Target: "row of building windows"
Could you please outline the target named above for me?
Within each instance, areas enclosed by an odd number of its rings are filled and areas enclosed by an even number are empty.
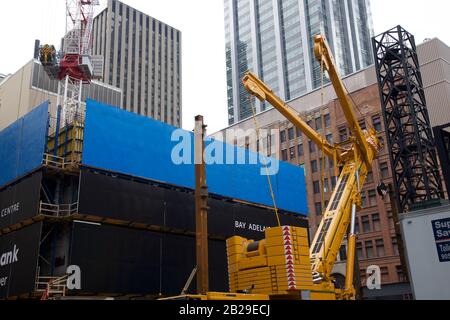
[[[377,206],[377,194],[376,190],[370,190],[361,192],[362,208],[374,207]],[[318,181],[314,181],[313,184],[313,188],[314,194],[320,194],[322,190],[320,187],[320,182]],[[328,179],[323,180],[325,181],[323,191],[325,192],[329,192],[329,190]],[[336,178],[332,179],[332,187],[334,188],[336,184]]]
[[[372,123],[370,125],[379,133],[383,132],[383,127],[381,117],[380,115],[376,115],[371,118]],[[346,142],[349,138],[349,129],[346,127],[341,127],[339,128],[338,129],[340,142]],[[360,127],[364,130],[368,129],[367,128],[367,125],[366,120],[361,120],[359,123]]]

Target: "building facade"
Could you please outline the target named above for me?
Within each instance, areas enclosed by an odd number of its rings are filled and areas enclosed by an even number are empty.
[[[181,32],[131,7],[116,0],[108,0],[107,8],[95,17],[93,29],[93,55],[103,55],[105,63],[103,81],[108,84],[122,89],[123,93],[122,107],[129,111],[177,126],[182,126],[182,85]]]
[[[320,86],[322,82],[320,66],[315,60],[313,52],[313,37],[318,34],[325,34],[336,57],[341,74],[346,75],[362,69],[372,64],[373,60],[370,40],[373,34],[370,0],[354,1],[350,0],[224,0],[225,12],[226,62],[229,125],[247,119],[251,115],[253,106],[258,114],[270,107],[265,104],[250,100],[240,81],[247,70],[251,70],[272,87],[277,94],[284,99],[289,100],[296,98]]]
[[[364,289],[365,298],[408,298],[411,292],[403,273],[399,255],[390,199],[378,196],[376,189],[378,183],[382,181],[387,185],[393,182],[389,154],[385,145],[378,158],[374,162],[362,191],[362,209],[358,212],[356,227],[358,233],[357,252],[359,259],[361,282],[365,286],[368,266],[378,265],[381,271],[382,291]],[[315,234],[322,218],[322,194],[327,205],[336,182],[334,173],[333,162],[323,158],[316,145],[290,123],[274,108],[257,115],[259,127],[279,131],[279,139],[276,152],[269,149],[267,156],[278,156],[282,160],[304,167],[307,177],[308,203],[311,234]],[[447,58],[450,53],[450,48],[438,39],[433,39],[417,46],[432,127],[438,125],[442,122],[450,122],[450,105],[446,99],[450,94],[450,87],[446,77],[450,68]],[[323,134],[329,142],[338,143],[345,141],[350,137],[350,132],[341,107],[332,86],[327,84],[322,90],[318,89],[297,99],[288,102],[308,123],[315,130]],[[380,140],[385,141],[386,137],[375,69],[373,65],[365,69],[344,78],[343,82],[351,94],[352,99],[359,109],[355,111],[362,128],[375,128],[379,133]],[[254,119],[247,119],[227,128],[248,132],[255,129]],[[257,142],[246,139],[235,140],[238,145],[258,151]],[[264,147],[272,136],[258,138]],[[225,130],[212,135],[218,139],[226,136]],[[345,261],[345,249],[340,256]],[[346,270],[338,265],[336,270]],[[325,182],[320,181],[323,173]],[[322,106],[322,93],[324,102]]]
[[[51,80],[38,60],[33,59],[15,73],[6,77],[2,82],[0,79],[0,131],[22,117],[44,101],[50,100],[50,112],[52,116],[56,118],[58,85],[58,80]],[[93,81],[88,85],[83,85],[82,94],[82,101],[86,101],[89,98],[114,106],[121,106],[122,98],[122,91],[118,89],[97,81]],[[86,104],[82,102],[82,107]]]

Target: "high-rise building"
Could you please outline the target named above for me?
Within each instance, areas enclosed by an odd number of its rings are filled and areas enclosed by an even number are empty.
[[[93,55],[103,55],[105,63],[103,82],[122,89],[123,93],[123,109],[156,119],[177,126],[181,126],[182,120],[182,92],[181,79],[182,75],[181,42],[181,32],[176,29],[116,0],[108,0],[107,7],[95,17],[93,29]]]
[[[224,0],[225,10],[225,21],[227,72],[228,110],[230,125],[243,120],[252,115],[252,105],[258,113],[263,111],[269,106],[250,99],[240,81],[247,70],[251,70],[272,87],[278,95],[287,100],[293,99],[321,86],[322,82],[320,66],[315,60],[313,52],[313,38],[317,33],[325,34],[337,61],[341,74],[348,75],[371,65],[373,61],[371,46],[371,39],[373,32],[370,4],[369,0]]]

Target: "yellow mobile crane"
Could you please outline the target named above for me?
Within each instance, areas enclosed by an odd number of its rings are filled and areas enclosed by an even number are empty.
[[[355,295],[353,284],[356,239],[355,230],[356,209],[361,206],[361,190],[373,161],[378,155],[381,145],[376,132],[373,128],[363,132],[354,112],[354,106],[340,77],[330,49],[324,36],[319,35],[314,37],[314,52],[317,60],[328,73],[341,105],[351,131],[350,147],[346,148],[331,144],[302,120],[295,111],[274,94],[272,90],[252,73],[247,73],[243,80],[244,87],[254,96],[263,101],[267,101],[281,113],[310,139],[323,150],[323,152],[342,168],[340,176],[322,220],[311,246],[309,254],[311,260],[313,280],[313,290],[324,293],[334,292],[337,299],[352,299]],[[335,290],[331,275],[338,253],[349,227],[346,279],[344,290]]]
[[[303,121],[297,112],[276,96],[270,88],[249,71],[243,79],[244,87],[254,96],[271,104],[310,139],[322,149],[324,154],[332,159],[342,169],[328,206],[323,214],[323,218],[310,248],[306,229],[284,226],[270,228],[265,231],[265,239],[257,242],[239,237],[233,237],[227,241],[227,246],[230,293],[209,293],[202,295],[182,297],[188,299],[215,300],[245,300],[300,299],[325,300],[343,299],[348,300],[356,298],[353,284],[356,238],[355,229],[356,209],[361,206],[361,190],[373,161],[378,155],[381,145],[374,128],[362,131],[354,112],[354,106],[339,75],[330,49],[324,36],[319,35],[314,38],[314,52],[317,59],[328,73],[335,90],[352,133],[347,147],[331,144]],[[337,258],[339,250],[348,232],[346,280],[344,288],[335,288],[331,273]]]

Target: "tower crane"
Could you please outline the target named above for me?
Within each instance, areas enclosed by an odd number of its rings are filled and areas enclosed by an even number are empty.
[[[90,84],[94,76],[94,63],[92,55],[92,41],[94,10],[95,6],[99,5],[99,0],[66,0],[66,27],[62,50],[60,54],[57,53],[54,46],[46,44],[40,50],[40,54],[39,58],[46,72],[51,79],[58,80],[58,98],[57,105],[62,107],[62,115],[61,119],[63,124],[75,120],[81,106],[83,84]]]

